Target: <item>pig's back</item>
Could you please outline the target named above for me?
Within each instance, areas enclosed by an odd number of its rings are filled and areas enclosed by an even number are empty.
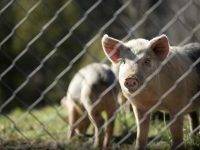
[[[98,63],[94,63],[89,65],[88,65],[80,70],[78,71],[80,72],[76,73],[74,77],[70,83],[68,89],[68,94],[73,100],[78,101],[80,100],[80,96],[83,86],[89,86],[92,90],[94,86],[97,87],[101,85],[105,85],[108,86],[114,83],[115,79],[115,76],[111,69],[108,65]]]

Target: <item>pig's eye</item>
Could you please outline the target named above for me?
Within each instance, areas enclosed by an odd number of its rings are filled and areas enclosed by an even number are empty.
[[[148,57],[146,60],[145,58],[144,64],[149,65],[151,61]]]

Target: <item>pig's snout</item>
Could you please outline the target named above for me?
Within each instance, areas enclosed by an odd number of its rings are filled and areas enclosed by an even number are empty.
[[[135,77],[128,77],[130,78],[126,78],[124,84],[125,87],[131,92],[133,92],[137,90],[139,86],[139,82],[137,78]]]

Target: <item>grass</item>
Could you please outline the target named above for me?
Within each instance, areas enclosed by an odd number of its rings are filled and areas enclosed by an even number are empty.
[[[92,149],[91,144],[91,138],[85,137],[74,137],[71,142],[67,141],[67,134],[68,126],[64,119],[67,113],[65,110],[57,106],[52,107],[45,107],[40,109],[36,109],[28,113],[24,110],[18,108],[14,110],[5,116],[3,115],[0,116],[0,149],[71,149]],[[132,128],[135,124],[134,118],[132,113],[128,113],[126,114],[118,114],[117,118],[115,122],[114,137],[111,143],[114,145],[125,136],[129,132],[133,133],[130,138],[129,138],[121,145],[121,149],[129,150],[133,148],[133,142],[135,138],[135,129],[130,131],[128,129]],[[151,122],[149,135],[150,139],[157,135],[161,135],[161,137],[148,147],[151,149],[169,149],[171,140],[169,131],[160,132],[165,126],[164,121],[155,120]],[[200,137],[196,137],[192,138],[188,136],[189,130],[188,122],[185,118],[184,129],[184,139],[188,149],[195,148],[193,147],[200,148]],[[92,125],[88,130],[88,134],[92,135]],[[12,123],[15,122],[15,124]]]

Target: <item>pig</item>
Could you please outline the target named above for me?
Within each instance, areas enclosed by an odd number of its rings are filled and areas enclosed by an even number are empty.
[[[105,54],[113,64],[119,64],[119,83],[124,96],[131,103],[135,117],[137,126],[136,149],[146,149],[149,128],[150,116],[147,112],[156,104],[157,104],[162,95],[171,87],[175,84],[177,79],[189,69],[190,65],[200,57],[200,43],[193,43],[182,46],[171,46],[167,36],[163,34],[156,37],[150,40],[142,39],[134,39],[126,42],[104,35],[102,39],[102,46]],[[171,119],[176,120],[170,125],[170,129],[172,137],[172,149],[177,148],[183,148],[185,146],[179,147],[183,140],[183,118],[184,114],[190,114],[193,129],[197,127],[199,123],[197,110],[200,106],[200,97],[197,97],[190,107],[186,110],[180,116],[176,117],[177,113],[188,104],[190,99],[200,90],[200,63],[179,83],[178,83],[174,90],[167,95],[161,102],[156,109],[170,113],[169,114]],[[158,67],[170,57],[172,57],[162,68],[146,85],[139,93],[134,95],[138,89],[140,89],[145,81],[151,74],[155,72]]]
[[[114,96],[116,95],[118,90],[117,86],[117,81],[114,73],[108,65],[99,63],[93,63],[84,67],[78,71],[70,82],[66,96],[62,98],[61,103],[68,111],[68,121],[70,128],[68,132],[68,138],[70,139],[75,133],[80,134],[85,134],[90,122],[93,124],[95,132],[94,147],[100,147],[104,148],[108,147],[111,137],[113,133],[114,120],[109,123],[106,127],[105,132],[104,139],[101,138],[100,129],[104,123],[104,119],[101,115],[102,111],[105,111],[107,115],[107,119],[110,119],[114,114],[118,106],[118,104]],[[88,116],[81,120],[82,115],[87,110]],[[76,123],[80,119],[80,123]]]

